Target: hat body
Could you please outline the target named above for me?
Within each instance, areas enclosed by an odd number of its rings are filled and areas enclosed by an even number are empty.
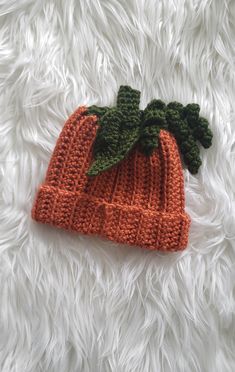
[[[90,177],[86,173],[92,160],[92,149],[98,126],[96,115],[88,115],[86,106],[80,106],[67,120],[57,142],[49,165],[44,183],[39,188],[32,211],[32,217],[37,221],[80,233],[99,235],[116,242],[139,246],[153,250],[174,251],[185,249],[187,245],[190,220],[185,211],[183,170],[177,145],[172,134],[164,130],[160,130],[159,145],[153,152],[151,156],[145,156],[136,145],[121,162],[94,177]]]

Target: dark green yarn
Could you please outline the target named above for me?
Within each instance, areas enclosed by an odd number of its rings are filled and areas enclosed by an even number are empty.
[[[139,111],[140,95],[140,91],[130,88],[132,87],[126,86],[120,86],[118,93],[117,100],[117,107],[121,110],[127,114],[129,113],[133,113],[135,111]]]
[[[140,92],[134,90],[127,86],[121,86],[118,93],[117,102],[117,107],[112,108],[107,110],[103,116],[99,120],[99,126],[94,144],[94,148],[93,152],[95,160],[92,164],[87,173],[90,176],[94,176],[120,162],[127,154],[138,140],[141,120],[141,113],[139,109]]]
[[[141,135],[140,142],[140,149],[146,156],[150,156],[156,147],[158,147],[158,139],[160,131],[160,127],[156,126],[150,126],[152,127],[147,127],[143,128]]]
[[[95,115],[99,117],[103,116],[109,109],[109,107],[101,107],[95,105],[88,107],[88,109],[87,114],[90,115]]]
[[[111,154],[116,155],[116,153],[119,141],[119,137],[120,129],[123,117],[122,113],[115,108],[111,108],[104,114],[100,120],[94,145],[94,153],[96,157],[103,152],[107,152],[110,156]],[[112,125],[110,125],[110,121],[112,121]]]
[[[182,115],[184,107],[182,104],[176,101],[172,101],[174,102],[170,102],[167,106],[167,110],[170,109],[171,109],[178,112],[181,116]]]
[[[156,125],[166,129],[167,127],[166,115],[164,110],[156,109],[145,109],[144,112],[144,116],[143,121],[144,119],[143,125],[145,126],[149,126]]]
[[[208,121],[204,118],[203,117],[199,117],[200,108],[198,104],[188,104],[184,109],[184,114],[188,123],[188,124],[192,131],[193,137],[201,143],[204,148],[208,148],[211,146],[212,142],[212,138],[213,136],[211,130],[209,129],[209,125]]]
[[[98,116],[98,122],[99,126],[93,148],[93,154],[94,160],[87,173],[90,176],[94,176],[120,162],[137,143],[140,149],[146,156],[150,156],[158,144],[160,129],[168,130],[173,134],[176,140],[184,162],[192,174],[196,174],[201,164],[201,162],[197,140],[206,148],[210,147],[212,143],[212,133],[209,128],[207,120],[199,116],[200,108],[198,104],[189,104],[184,107],[180,102],[170,102],[167,106],[163,101],[155,99],[150,102],[143,111],[139,109],[140,96],[140,92],[127,86],[121,86],[118,93],[117,102],[117,106],[112,108],[104,107],[92,106],[88,108],[88,114],[94,114]]]
[[[143,111],[156,110],[154,109],[161,110],[165,110],[166,106],[164,102],[160,100],[154,99],[153,100],[152,99],[148,105],[147,105],[145,110]]]
[[[166,117],[164,109],[165,109],[165,105],[162,101],[158,100],[153,100],[148,104],[146,108],[142,113],[142,123],[140,133],[140,140],[139,138],[140,150],[147,156],[151,155],[155,148],[158,147],[158,140],[160,129],[167,129],[167,124]]]
[[[185,163],[189,170],[192,174],[196,174],[201,164],[200,154],[199,149],[194,138],[193,137],[190,128],[185,120],[181,118],[180,112],[169,108],[166,113],[169,131],[173,134],[177,142]]]

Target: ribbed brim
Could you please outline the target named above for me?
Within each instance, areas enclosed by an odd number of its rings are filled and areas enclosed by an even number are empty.
[[[92,234],[101,236],[120,243],[138,246],[152,250],[173,251],[182,250],[186,248],[188,239],[188,233],[190,222],[189,216],[185,213],[160,213],[135,206],[126,206],[105,202],[82,193],[75,193],[49,186],[42,185],[38,192],[32,212],[32,217],[37,221],[50,224],[70,231],[74,231],[90,235]]]

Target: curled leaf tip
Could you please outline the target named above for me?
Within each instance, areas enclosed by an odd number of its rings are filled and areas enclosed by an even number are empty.
[[[147,105],[145,110],[156,110],[154,109],[159,110],[165,110],[166,106],[164,102],[161,100],[157,99],[153,99],[153,101],[152,99],[148,105]]]
[[[181,113],[184,107],[182,104],[176,101],[172,101],[174,102],[170,102],[167,106],[167,109],[170,109],[178,112]]]

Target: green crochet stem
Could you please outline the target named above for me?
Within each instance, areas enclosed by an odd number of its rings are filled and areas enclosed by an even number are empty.
[[[197,173],[201,164],[200,153],[197,141],[201,143],[203,147],[207,148],[211,146],[212,142],[212,134],[207,120],[199,116],[200,108],[198,104],[189,104],[185,107],[181,104],[177,102],[172,102],[167,105],[162,101],[155,99],[150,102],[143,111],[139,109],[140,97],[140,92],[128,86],[121,86],[118,92],[116,107],[106,107],[90,106],[88,109],[88,114],[97,116],[99,125],[93,147],[93,161],[87,173],[90,176],[95,176],[122,161],[135,145],[138,145],[140,149],[146,156],[150,156],[154,150],[158,147],[159,135],[161,128],[170,131],[174,136],[176,140],[184,162],[192,174]]]

